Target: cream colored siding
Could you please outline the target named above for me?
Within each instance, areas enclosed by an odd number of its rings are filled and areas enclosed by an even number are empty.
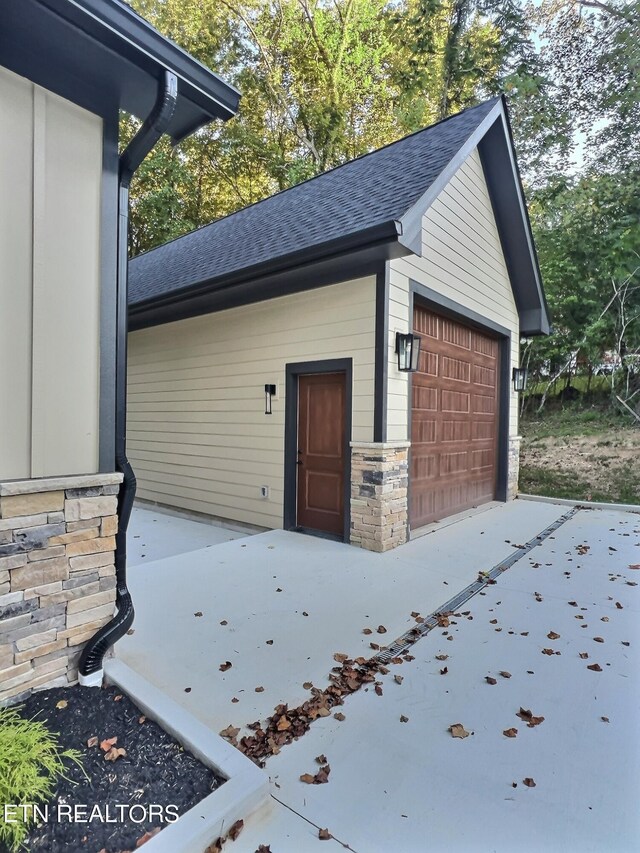
[[[17,478],[29,475],[31,448],[31,399],[32,229],[33,117],[32,86],[28,81],[0,69],[0,228],[0,478]]]
[[[519,319],[479,155],[475,149],[430,207],[423,219],[423,240],[422,257],[412,255],[391,261],[391,311],[389,333],[389,356],[388,439],[406,438],[408,410],[408,379],[397,371],[394,352],[395,331],[407,331],[409,323],[409,278],[414,280],[512,331],[511,363],[517,366],[519,355]],[[518,397],[513,391],[510,400],[510,435],[518,435]]]
[[[1,177],[0,202],[2,252],[0,256],[0,366],[3,389],[0,452],[0,477],[35,477],[96,472],[98,463],[100,198],[102,167],[102,119],[7,71],[0,68],[0,113],[4,116],[0,136]]]
[[[149,500],[268,527],[282,527],[286,364],[337,358],[353,358],[353,440],[373,441],[374,378],[375,278],[369,277],[135,332],[129,338],[128,454],[138,477],[138,496]],[[264,414],[264,384],[275,383],[278,391],[271,416]],[[267,500],[259,497],[262,484],[271,489]]]

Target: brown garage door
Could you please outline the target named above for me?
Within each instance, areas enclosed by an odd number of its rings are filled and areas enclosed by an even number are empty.
[[[412,375],[412,402],[410,512],[411,527],[415,528],[467,508],[493,499],[495,495],[498,421],[498,340],[421,307],[414,308],[414,331],[422,337],[419,370]]]

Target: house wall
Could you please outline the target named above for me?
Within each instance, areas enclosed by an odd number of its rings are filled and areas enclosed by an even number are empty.
[[[422,229],[422,257],[411,255],[391,261],[390,286],[388,417],[388,440],[401,440],[407,438],[409,401],[408,375],[398,372],[395,351],[395,332],[407,332],[411,326],[410,307],[410,278],[511,331],[511,364],[519,364],[519,319],[479,154],[476,148],[432,204],[423,218]],[[518,395],[512,390],[510,394],[509,421],[510,449],[510,491],[514,493],[517,483],[517,453],[511,452],[512,447],[518,444]]]
[[[0,479],[95,473],[98,469],[100,195],[102,172],[102,119],[0,67],[0,256],[0,382],[2,402],[0,409]]]
[[[349,356],[353,361],[353,395],[352,440],[362,442],[373,441],[375,321],[375,280],[373,276],[133,332],[129,337],[128,454],[138,478],[138,498],[268,527],[283,526],[285,392],[285,364]],[[264,414],[264,383],[276,383],[278,391],[271,416]],[[260,498],[260,485],[270,486],[269,498]]]

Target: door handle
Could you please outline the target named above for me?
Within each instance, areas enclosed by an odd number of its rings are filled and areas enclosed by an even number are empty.
[[[302,459],[299,457],[302,455],[302,451],[300,450],[297,451],[298,459],[296,460],[296,464],[298,465],[302,465],[303,463]]]

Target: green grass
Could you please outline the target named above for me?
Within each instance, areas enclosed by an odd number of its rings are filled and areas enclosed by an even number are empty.
[[[4,822],[4,805],[43,804],[51,798],[58,778],[64,775],[64,760],[70,760],[80,765],[80,753],[75,750],[61,750],[58,741],[58,736],[47,729],[42,722],[22,718],[16,709],[0,708],[0,805],[0,843],[4,843],[11,851],[16,851],[22,847],[34,817],[27,811],[24,821],[22,809],[10,813],[14,822]]]
[[[520,423],[522,435],[527,439],[534,440],[551,437],[588,436],[607,433],[631,426],[630,419],[608,408],[604,409],[597,407],[584,407],[577,405],[569,405],[561,409],[545,410],[539,415],[534,413],[523,416]]]
[[[522,493],[531,494],[554,498],[564,498],[574,500],[589,500],[597,502],[606,502],[632,504],[640,504],[640,484],[637,479],[630,475],[627,466],[619,466],[611,470],[611,480],[609,488],[605,490],[592,488],[588,481],[573,472],[548,470],[550,469],[527,465],[520,468],[519,488]]]

